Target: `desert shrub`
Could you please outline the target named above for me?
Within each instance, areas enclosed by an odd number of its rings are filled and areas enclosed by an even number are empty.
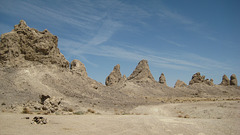
[[[82,115],[86,114],[82,111],[78,111],[73,113],[75,115]]]
[[[24,107],[22,113],[25,114],[32,114],[32,113],[28,108]]]
[[[70,112],[73,112],[73,109],[72,108],[68,108],[69,113]]]
[[[91,109],[88,109],[87,112],[91,113],[95,113],[95,111]]]

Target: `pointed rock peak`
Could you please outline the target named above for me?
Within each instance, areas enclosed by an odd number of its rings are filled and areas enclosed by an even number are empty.
[[[118,64],[115,66],[114,67],[113,71],[116,72],[120,72],[120,65]]]
[[[106,86],[109,86],[117,83],[121,81],[122,77],[120,70],[120,66],[118,63],[113,69],[113,70],[106,79],[105,82]]]
[[[159,83],[161,84],[168,85],[166,83],[166,79],[164,73],[161,73],[161,76],[159,78]]]
[[[176,82],[174,88],[181,87],[186,87],[188,85],[186,83],[180,80],[176,80],[178,81]]]
[[[230,85],[230,81],[226,75],[224,74],[222,78],[222,82],[219,84],[225,86],[229,86]]]
[[[237,78],[235,74],[232,74],[230,78],[230,85],[237,86]]]
[[[149,68],[148,61],[146,60],[141,60],[138,64],[134,71],[133,72],[128,78],[128,80],[135,80],[150,81],[148,80],[152,81],[155,81],[153,77]]]
[[[22,30],[28,28],[29,28],[24,20],[20,20],[19,24],[14,26],[14,31]]]
[[[80,76],[87,77],[88,76],[86,70],[85,65],[80,61],[76,59],[72,61],[70,67],[71,71],[74,73],[76,73],[80,75]]]

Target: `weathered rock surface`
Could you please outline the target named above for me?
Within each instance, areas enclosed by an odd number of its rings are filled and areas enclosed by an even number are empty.
[[[235,74],[232,74],[230,78],[230,85],[237,86],[237,78]]]
[[[49,31],[45,29],[45,30],[41,32],[33,28],[28,27],[25,21],[21,20],[19,24],[14,26],[14,28],[11,32],[7,33],[1,35],[0,50],[0,66],[9,67],[14,67],[27,66],[29,65],[41,63],[45,65],[49,65],[54,64],[61,67],[68,68],[69,68],[69,63],[65,58],[60,52],[58,48],[58,40],[57,36],[52,35]]]
[[[174,88],[182,87],[186,87],[188,85],[186,83],[180,80],[176,80],[178,81],[176,82]]]
[[[128,80],[132,80],[145,81],[155,81],[153,76],[152,76],[151,72],[149,68],[148,61],[146,60],[141,60],[138,64],[134,71],[133,72],[128,78]]]
[[[105,82],[106,86],[109,86],[117,83],[121,81],[122,77],[122,75],[120,71],[120,66],[118,63],[114,68],[113,70],[106,79]]]
[[[166,83],[166,79],[164,73],[161,73],[160,77],[159,78],[159,83],[164,85],[168,85]]]
[[[200,73],[201,72],[199,72],[195,73],[192,77],[192,79],[189,83],[189,85],[191,85],[197,83],[201,83],[206,84],[212,86],[214,85],[213,80],[213,79],[208,80],[210,79],[205,79],[205,78],[204,74],[202,77]]]
[[[87,77],[88,76],[86,70],[85,65],[80,61],[75,59],[75,60],[72,61],[70,67],[71,71],[74,73],[76,73],[80,75],[80,76]]]
[[[219,84],[225,86],[229,86],[230,85],[230,81],[226,75],[224,74],[222,78],[222,82]]]

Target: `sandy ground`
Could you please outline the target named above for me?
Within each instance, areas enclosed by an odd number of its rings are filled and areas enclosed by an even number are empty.
[[[136,111],[143,113],[139,115],[43,115],[43,117],[47,118],[49,122],[45,125],[31,124],[33,117],[38,115],[28,114],[0,113],[0,135],[40,135],[44,134],[53,135],[57,134],[60,135],[71,135],[75,134],[88,135],[104,135],[108,134],[115,135],[160,135],[158,134],[167,135],[240,135],[240,103],[237,101],[230,101],[228,102],[208,102],[192,103],[170,104],[166,104],[155,106],[141,106],[134,109],[131,111],[137,113]],[[220,112],[217,117],[211,113]],[[183,117],[188,113],[189,117],[185,118]],[[30,119],[26,119],[23,117],[30,117]],[[155,113],[157,109],[159,113]],[[206,116],[202,114],[206,113]]]

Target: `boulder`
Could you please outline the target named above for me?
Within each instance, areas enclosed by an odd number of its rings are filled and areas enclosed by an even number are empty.
[[[88,76],[86,70],[85,65],[80,61],[75,59],[75,60],[72,61],[70,65],[70,68],[73,73],[76,73],[80,75],[80,76],[87,77]]]
[[[213,86],[214,85],[213,80],[213,79],[208,80],[210,79],[205,79],[205,76],[203,76],[205,75],[201,76],[200,72],[195,73],[192,77],[191,82],[190,80],[189,85],[194,85],[192,84],[199,83],[206,84],[210,86]]]
[[[41,116],[35,116],[33,119],[31,124],[42,124],[40,125],[44,124],[47,124],[48,121],[47,118],[45,118]]]
[[[195,73],[192,77],[191,82],[190,80],[189,85],[191,85],[195,83],[202,83],[204,81],[205,77],[206,76],[201,76],[200,72]]]
[[[222,82],[219,84],[225,86],[229,86],[230,85],[230,81],[226,75],[224,74],[222,78]]]
[[[151,72],[149,68],[148,61],[146,60],[141,60],[138,64],[133,72],[127,79],[129,80],[144,81],[155,81],[153,76],[152,76]]]
[[[43,32],[39,31],[33,28],[28,27],[25,21],[21,20],[19,24],[14,26],[14,28],[11,32],[7,33],[1,35],[0,48],[0,66],[9,67],[17,67],[33,65],[39,64],[49,65],[54,64],[58,66],[58,67],[69,68],[69,63],[65,58],[60,52],[58,46],[58,40],[57,36],[52,35],[49,31],[45,29]]]
[[[118,63],[114,68],[113,70],[106,79],[105,82],[106,86],[109,86],[117,83],[121,81],[122,77],[120,70],[120,66]]]
[[[181,87],[186,87],[188,85],[186,83],[180,80],[176,80],[178,81],[176,82],[174,88]]]
[[[211,80],[207,79],[203,81],[205,82],[204,83],[210,86],[213,86],[214,85],[213,80],[214,79],[209,79]]]
[[[235,74],[232,74],[230,78],[230,85],[237,86],[237,78]]]
[[[161,73],[161,76],[159,78],[159,83],[164,85],[168,85],[166,83],[166,79],[164,73]]]

